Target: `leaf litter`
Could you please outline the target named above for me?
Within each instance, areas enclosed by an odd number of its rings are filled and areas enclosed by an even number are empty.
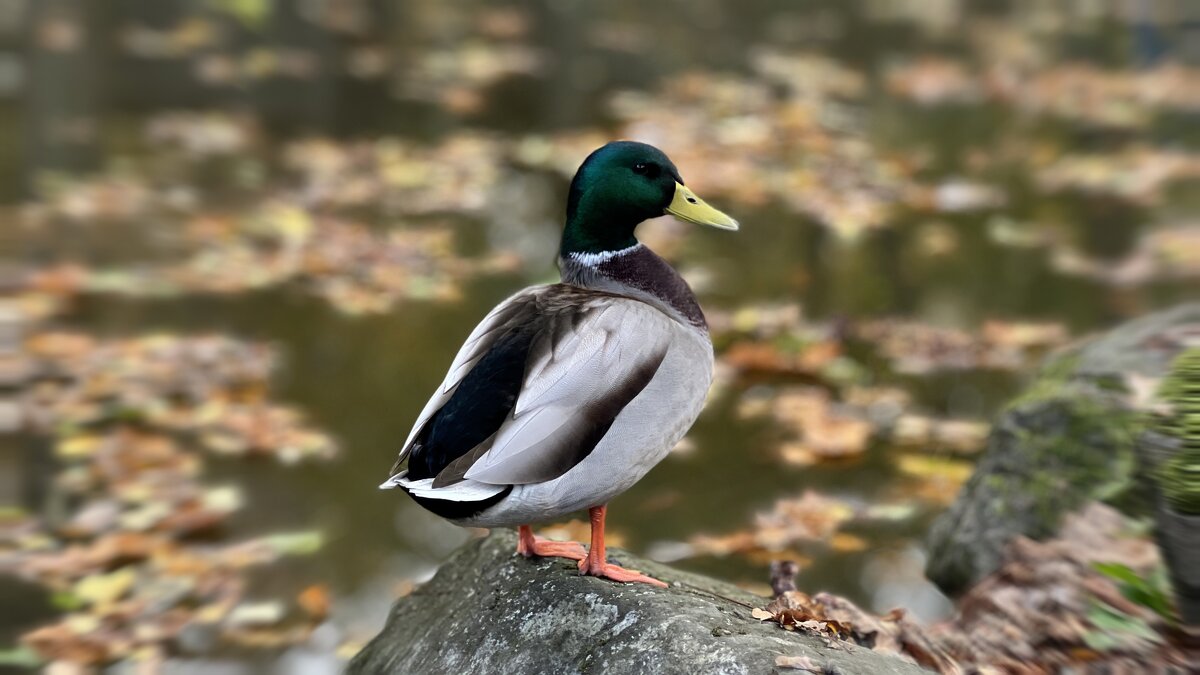
[[[38,659],[61,664],[98,665],[203,644],[202,653],[218,643],[275,648],[302,641],[329,612],[328,589],[312,585],[290,601],[248,599],[247,575],[252,568],[274,564],[284,556],[310,555],[323,545],[319,532],[283,532],[222,544],[222,529],[244,505],[243,493],[234,485],[211,484],[202,477],[206,451],[272,457],[284,463],[330,460],[338,449],[332,439],[309,425],[299,411],[268,400],[267,381],[278,360],[269,346],[214,336],[184,337],[165,334],[101,340],[81,333],[34,329],[21,350],[27,364],[18,402],[20,426],[51,439],[60,467],[49,488],[65,508],[36,516],[18,511],[0,518],[0,570],[47,587],[64,613],[59,620],[24,634],[22,642]],[[224,440],[217,447],[209,440],[216,435]],[[198,633],[212,636],[197,642]]]
[[[1019,537],[1009,544],[1002,567],[969,590],[958,602],[955,617],[928,627],[912,619],[900,608],[881,616],[866,612],[849,601],[829,593],[805,594],[788,583],[776,584],[783,589],[767,606],[752,610],[753,618],[778,623],[783,629],[804,631],[829,640],[846,640],[870,649],[894,655],[940,673],[985,672],[1059,672],[1065,669],[1113,668],[1141,672],[1184,672],[1194,660],[1194,647],[1170,618],[1167,595],[1158,595],[1158,605],[1130,601],[1128,583],[1146,590],[1146,579],[1162,566],[1154,542],[1117,511],[1095,502],[1068,516],[1058,536],[1042,543]]]
[[[1068,336],[1062,324],[987,321],[976,331],[941,328],[911,320],[883,319],[816,322],[806,319],[798,304],[751,305],[732,313],[712,312],[710,323],[717,346],[719,365],[734,372],[737,380],[754,383],[740,392],[736,414],[747,421],[769,417],[774,423],[778,456],[786,464],[803,466],[862,456],[875,440],[885,440],[903,449],[970,455],[983,447],[990,426],[979,420],[934,417],[915,410],[912,397],[904,388],[865,384],[867,368],[849,354],[855,353],[852,340],[864,341],[892,363],[893,370],[903,375],[923,375],[948,370],[973,370],[986,368],[1025,369],[1046,351],[1065,342]],[[757,383],[769,375],[771,384]]]

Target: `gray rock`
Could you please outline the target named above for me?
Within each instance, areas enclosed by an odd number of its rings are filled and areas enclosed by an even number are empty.
[[[1200,335],[1200,303],[1190,303],[1134,320],[1053,357],[1030,386],[998,415],[977,468],[950,508],[936,520],[929,535],[928,577],[950,594],[960,593],[999,567],[1006,544],[1018,534],[1041,540],[1056,533],[1062,516],[1092,499],[1108,502],[1128,515],[1141,517],[1153,514],[1152,468],[1163,458],[1149,455],[1148,444],[1137,442],[1143,426],[1141,416],[1131,408],[1127,384],[1131,375],[1154,379],[1165,375],[1173,358]]]
[[[672,585],[666,590],[639,584],[623,584],[579,575],[571,562],[559,559],[528,560],[515,555],[515,537],[510,531],[495,531],[489,537],[467,544],[450,559],[429,582],[395,604],[383,629],[348,665],[349,675],[448,673],[569,673],[642,674],[773,673],[777,655],[802,656],[843,675],[923,673],[917,665],[845,642],[828,643],[818,636],[790,632],[751,617],[751,608],[764,606],[768,601],[729,585],[634,557],[617,549],[610,549],[610,560],[654,575]]]

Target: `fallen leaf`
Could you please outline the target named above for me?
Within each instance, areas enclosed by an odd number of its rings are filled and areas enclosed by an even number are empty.
[[[317,621],[321,621],[327,617],[332,605],[332,600],[328,587],[323,584],[315,584],[307,587],[297,596],[297,604],[312,618]]]
[[[266,536],[262,540],[271,550],[280,555],[294,555],[299,556],[310,555],[320,550],[324,543],[324,537],[320,531],[301,531],[292,533],[279,533]]]
[[[225,620],[228,626],[236,628],[245,628],[257,626],[268,626],[276,624],[283,620],[285,612],[283,604],[277,601],[261,601],[263,602],[244,603],[234,607]]]
[[[113,603],[128,593],[133,586],[137,576],[136,572],[131,568],[125,567],[107,574],[96,574],[85,577],[77,583],[72,591],[75,597],[90,605],[107,605]]]
[[[861,537],[854,535],[839,532],[832,536],[830,543],[831,549],[840,553],[851,553],[864,551],[869,547],[869,543]]]

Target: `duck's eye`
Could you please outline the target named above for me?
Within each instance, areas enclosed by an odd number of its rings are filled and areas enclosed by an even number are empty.
[[[632,169],[635,174],[646,176],[652,178],[657,177],[660,172],[660,169],[658,165],[651,163],[636,163]]]

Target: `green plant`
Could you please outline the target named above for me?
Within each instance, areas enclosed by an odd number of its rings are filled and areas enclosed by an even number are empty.
[[[1096,651],[1113,651],[1134,648],[1137,644],[1147,642],[1156,643],[1161,642],[1161,637],[1144,619],[1132,616],[1102,603],[1095,602],[1088,608],[1087,617],[1095,629],[1082,635],[1085,645]]]
[[[1176,621],[1171,598],[1170,584],[1164,568],[1160,566],[1144,577],[1126,565],[1118,563],[1094,563],[1092,568],[1115,581],[1119,590],[1125,598],[1156,613],[1170,623]]]
[[[1100,651],[1120,650],[1147,641],[1156,643],[1162,640],[1157,630],[1143,617],[1130,614],[1093,598],[1087,610],[1087,618],[1094,628],[1083,635],[1084,643],[1093,650]],[[1162,618],[1170,625],[1176,624],[1170,593],[1170,586],[1164,568],[1158,567],[1144,577],[1126,565],[1118,563],[1094,563],[1092,568],[1113,580],[1124,597],[1137,605],[1147,608]]]

